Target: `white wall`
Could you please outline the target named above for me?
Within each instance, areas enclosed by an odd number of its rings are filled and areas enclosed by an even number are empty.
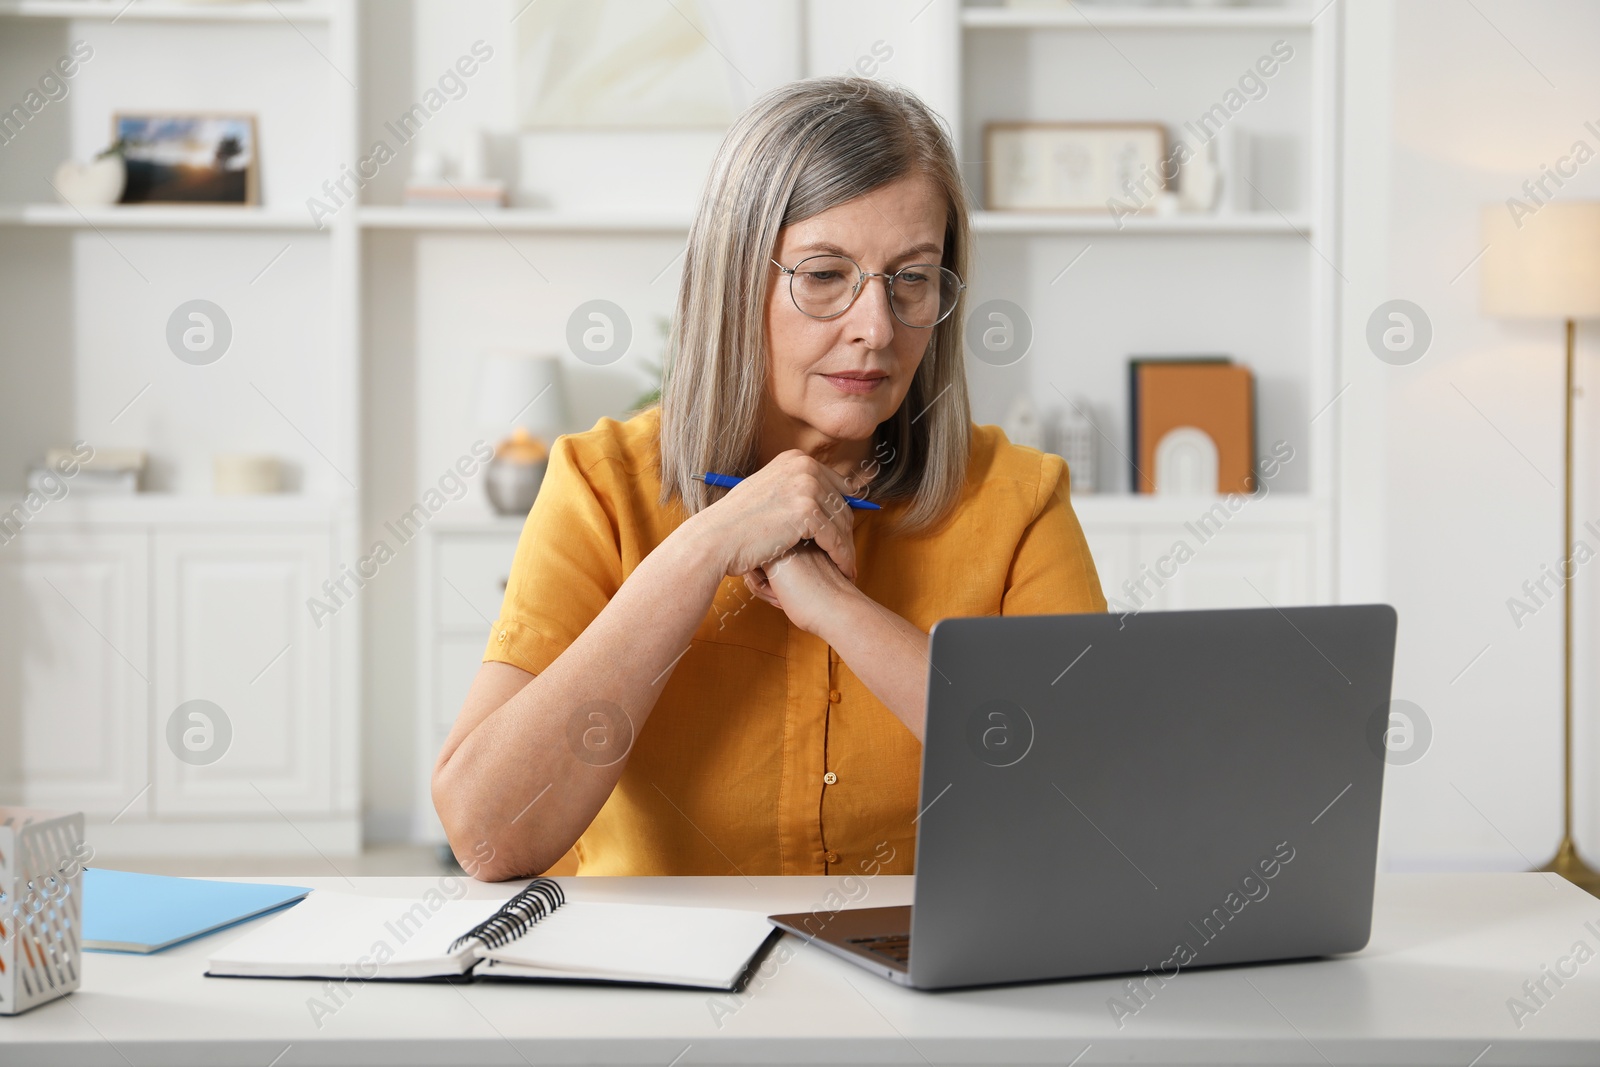
[[[1345,233],[1344,369],[1351,388],[1343,404],[1346,541],[1342,582],[1347,599],[1390,599],[1401,617],[1395,696],[1418,703],[1432,723],[1433,745],[1419,762],[1389,769],[1383,854],[1390,869],[1521,868],[1546,861],[1558,840],[1560,804],[1560,605],[1554,602],[1517,628],[1505,602],[1558,557],[1560,539],[1562,329],[1559,323],[1515,323],[1490,319],[1479,308],[1479,205],[1502,203],[1581,139],[1600,151],[1600,139],[1583,124],[1600,120],[1600,75],[1591,48],[1600,35],[1600,5],[1573,0],[1529,4],[1500,0],[1403,0],[1390,4],[1351,3],[1353,67],[1346,95],[1352,106],[1346,169],[1352,195]],[[1600,849],[1593,783],[1596,765],[1593,648],[1597,606],[1594,563],[1577,580],[1579,844],[1592,858]],[[1364,325],[1376,304],[1395,297],[1417,302],[1433,323],[1433,345],[1419,362],[1402,368],[1380,363],[1365,346]],[[1579,327],[1579,378],[1592,384],[1579,406],[1578,521],[1600,517],[1593,440],[1600,399],[1592,385],[1600,335],[1592,322]],[[1600,161],[1592,161],[1555,194],[1562,199],[1600,197]]]

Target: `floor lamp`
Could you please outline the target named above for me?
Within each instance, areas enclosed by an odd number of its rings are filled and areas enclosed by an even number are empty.
[[[1490,315],[1565,320],[1564,471],[1562,543],[1557,568],[1562,578],[1563,632],[1564,801],[1562,838],[1556,856],[1540,870],[1557,873],[1590,893],[1600,896],[1600,876],[1579,855],[1573,837],[1574,752],[1573,747],[1573,513],[1575,358],[1575,326],[1578,319],[1600,318],[1600,201],[1549,202],[1514,217],[1509,206],[1494,205],[1483,209],[1483,238],[1486,245],[1482,275],[1483,308]]]

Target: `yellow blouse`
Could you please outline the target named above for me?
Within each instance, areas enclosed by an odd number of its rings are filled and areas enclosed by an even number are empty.
[[[922,746],[821,639],[799,629],[778,609],[752,595],[740,577],[727,577],[643,726],[615,790],[556,871],[603,875],[762,875],[912,873]],[[974,426],[966,486],[954,518],[933,534],[916,537],[879,536],[880,519],[906,507],[904,501],[853,514],[860,587],[872,599],[927,632],[942,617],[1105,611],[1106,603],[1082,531],[1069,503],[1069,475],[1063,458],[1011,443],[997,426]],[[604,417],[589,431],[557,438],[540,492],[521,533],[499,619],[492,626],[484,657],[539,674],[571,644],[638,565],[683,519],[679,507],[659,507],[658,407],[621,422]]]

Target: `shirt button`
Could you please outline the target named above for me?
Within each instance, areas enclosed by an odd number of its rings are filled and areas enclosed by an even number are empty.
[[[504,643],[508,636],[506,631],[500,631],[498,635],[498,640],[500,643]]]
[[[837,690],[829,690],[829,702],[835,704],[840,703],[842,696],[841,692]]]
[[[836,851],[830,850],[825,853],[825,861],[829,864],[835,864],[839,862],[839,855]]]
[[[823,776],[823,780],[826,785],[832,785],[836,783],[838,779],[836,773],[828,770]]]

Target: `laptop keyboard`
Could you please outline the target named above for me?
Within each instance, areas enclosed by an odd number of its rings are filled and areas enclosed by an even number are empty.
[[[853,945],[858,945],[893,962],[904,965],[908,963],[909,955],[909,934],[894,934],[871,937],[848,938],[848,942]]]

